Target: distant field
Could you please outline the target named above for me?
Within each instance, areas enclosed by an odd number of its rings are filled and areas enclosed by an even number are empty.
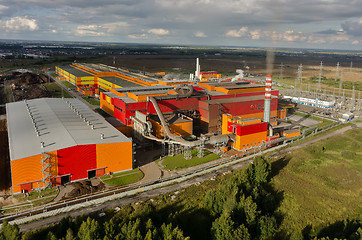
[[[362,173],[362,129],[348,131],[343,135],[315,143],[304,148],[291,153],[284,158],[274,161],[273,164],[279,171],[272,181],[276,189],[284,193],[284,199],[279,208],[280,213],[284,216],[281,228],[288,234],[295,232],[300,232],[310,224],[317,228],[349,217],[357,219],[362,215],[361,199]]]

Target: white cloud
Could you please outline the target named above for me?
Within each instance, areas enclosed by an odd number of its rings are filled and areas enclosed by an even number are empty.
[[[105,33],[100,30],[102,30],[102,26],[98,25],[80,25],[79,27],[78,25],[75,31],[77,35],[84,36],[103,36],[104,34]]]
[[[8,20],[0,20],[0,28],[2,28],[6,30],[7,31],[34,31],[38,29],[39,28],[35,19],[29,19],[25,17],[14,17]]]
[[[128,35],[128,38],[133,39],[147,39],[148,38],[147,34],[143,33],[144,34],[132,34]]]
[[[259,29],[254,30],[250,31],[251,39],[256,40],[260,39],[261,37],[261,30]]]
[[[108,30],[106,31],[110,33],[115,33],[119,32],[128,27],[129,27],[129,24],[126,22],[111,22],[113,23],[108,23],[101,25]]]
[[[169,31],[165,29],[159,28],[155,28],[148,30],[148,34],[149,33],[156,35],[168,35],[169,33]]]
[[[203,32],[199,31],[198,31],[194,34],[194,36],[200,38],[204,38],[208,36]]]
[[[245,36],[248,32],[248,27],[244,27],[246,26],[243,27],[238,30],[230,30],[224,35],[231,37],[240,37]]]
[[[355,45],[359,44],[359,41],[357,40],[355,40],[351,42],[353,43],[351,44]]]
[[[0,3],[0,11],[3,11],[8,9],[10,7],[8,7],[4,5],[1,5]]]

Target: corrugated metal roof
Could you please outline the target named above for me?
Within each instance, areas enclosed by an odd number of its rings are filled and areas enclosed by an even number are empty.
[[[217,104],[230,103],[237,102],[252,101],[265,99],[265,96],[263,95],[256,95],[252,96],[240,97],[227,98],[215,99],[211,100],[207,100],[203,101],[211,105],[213,104]],[[272,95],[271,97],[273,98],[277,98],[276,96]]]
[[[93,76],[93,75],[70,66],[59,66],[57,67],[68,72],[72,74],[77,77],[80,77]]]
[[[107,81],[115,84],[122,87],[122,88],[125,87],[139,87],[140,85],[136,83],[134,83],[130,81],[124,80],[118,77],[98,77]]]
[[[170,90],[175,88],[171,86],[157,85],[155,86],[144,86],[134,87],[118,88],[114,88],[119,92],[131,92],[144,91],[161,90]]]
[[[98,114],[94,112],[82,102],[76,99],[41,98],[37,99],[6,104],[8,131],[10,155],[11,160],[19,159],[39,154],[43,152],[49,152],[78,145],[97,144],[123,142],[130,142],[131,140],[125,136],[112,126],[102,117]],[[41,142],[45,144],[41,149]],[[39,136],[37,136],[36,127],[38,130]],[[101,134],[105,135],[101,140]],[[35,125],[32,119],[34,119]]]

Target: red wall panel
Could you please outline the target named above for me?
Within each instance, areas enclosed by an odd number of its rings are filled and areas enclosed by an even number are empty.
[[[229,132],[233,132],[233,126],[237,126],[236,127],[235,135],[236,134],[239,136],[249,135],[252,134],[266,131],[267,129],[267,123],[265,122],[260,123],[256,124],[247,125],[243,126],[239,124],[230,122],[228,122],[228,130]]]
[[[143,113],[147,113],[156,114],[155,110],[152,103],[142,102],[125,103],[120,98],[114,98],[113,103],[115,105],[114,116],[120,120],[126,125],[131,124],[130,117],[135,115],[135,111],[138,110]],[[178,99],[174,99],[158,101],[159,106],[162,112],[166,113],[173,112],[178,109],[189,110],[193,109],[198,110],[202,108],[209,111],[209,106],[206,104],[198,101],[207,100],[207,97],[189,97],[191,98]],[[223,104],[225,113],[229,113],[233,115],[243,115],[247,114],[252,113],[262,112],[264,107],[264,99],[260,100],[251,102],[233,103]],[[213,96],[209,99],[215,99],[230,98],[252,96],[261,95],[265,95],[264,91],[260,92],[255,92],[226,95]],[[271,102],[271,111],[277,110],[277,99],[273,98]],[[216,112],[211,110],[210,111],[208,119],[211,115],[213,117],[218,115],[218,107]],[[279,96],[279,90],[273,90],[272,93],[273,96]],[[261,109],[257,109],[256,107],[259,103],[261,105]],[[123,112],[119,111],[116,107],[124,110]],[[255,105],[253,109],[251,109],[251,105]]]
[[[87,170],[96,168],[96,144],[90,145],[81,145],[67,148],[63,149],[57,151],[58,155],[58,175],[72,174],[71,176],[71,180],[75,180],[84,178],[88,178]]]

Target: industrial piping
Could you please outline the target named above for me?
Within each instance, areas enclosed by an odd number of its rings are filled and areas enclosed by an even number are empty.
[[[160,120],[166,134],[170,139],[175,141],[184,146],[188,147],[192,147],[199,146],[203,144],[211,144],[224,143],[228,142],[230,136],[229,135],[231,134],[227,134],[215,136],[210,137],[210,139],[205,141],[200,140],[194,141],[187,141],[182,138],[182,137],[174,135],[170,130],[161,110],[155,98],[153,97],[148,97],[148,101],[152,102],[153,105]]]

